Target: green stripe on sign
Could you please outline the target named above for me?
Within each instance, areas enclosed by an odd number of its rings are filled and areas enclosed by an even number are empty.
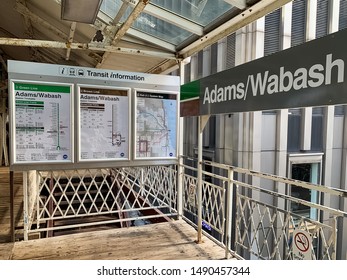
[[[68,86],[50,85],[45,85],[29,84],[19,83],[15,83],[14,86],[15,86],[15,90],[23,90],[32,91],[49,92],[68,93],[70,93],[70,87]]]
[[[38,101],[22,100],[16,100],[16,102],[14,103],[19,104],[29,104],[33,105],[32,104],[38,105],[42,105],[45,103],[42,101]]]
[[[181,85],[180,90],[180,99],[181,101],[199,97],[200,93],[200,80],[197,80],[183,85]]]

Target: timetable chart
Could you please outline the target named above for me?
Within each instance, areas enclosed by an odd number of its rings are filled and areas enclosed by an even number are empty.
[[[71,87],[68,85],[58,85],[52,84],[46,85],[36,84],[14,83],[15,109],[15,159],[17,163],[34,162],[44,162],[71,161],[71,113],[70,109],[71,105]]]
[[[80,160],[106,160],[129,159],[129,94],[128,89],[102,88],[79,87],[80,115]]]

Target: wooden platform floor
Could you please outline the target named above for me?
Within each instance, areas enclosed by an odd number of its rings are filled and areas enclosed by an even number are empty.
[[[206,237],[203,237],[203,241],[200,245],[196,243],[196,230],[184,221],[177,221],[154,224],[137,227],[114,229],[84,233],[80,233],[55,237],[25,241],[21,241],[13,243],[0,244],[0,259],[7,260],[22,260],[26,259],[35,260],[146,260],[213,260],[225,258],[225,250]]]
[[[11,241],[10,218],[10,174],[9,167],[0,166],[0,244],[2,243]],[[14,172],[14,219],[15,227],[21,227],[23,224],[23,176],[21,172]]]

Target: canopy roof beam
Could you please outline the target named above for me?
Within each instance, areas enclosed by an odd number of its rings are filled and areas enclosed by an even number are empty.
[[[115,35],[111,43],[111,45],[115,46],[116,45],[120,42],[122,38],[130,28],[133,23],[143,11],[150,0],[139,0],[138,2],[127,19],[118,30]],[[111,52],[106,52],[103,56],[102,62],[97,65],[97,68],[102,66],[103,62],[109,57],[110,53]]]
[[[0,45],[5,45],[27,47],[34,47],[51,48],[66,49],[85,50],[100,51],[109,53],[113,53],[128,54],[161,58],[166,59],[177,60],[174,54],[156,51],[145,50],[125,48],[113,46],[100,46],[100,44],[86,43],[69,43],[53,41],[26,39],[4,38],[0,38]]]
[[[73,41],[74,36],[76,28],[77,23],[76,22],[72,22],[70,27],[70,31],[68,39],[68,43],[72,43]],[[70,57],[70,55],[71,49],[69,48],[68,47],[65,60],[68,61]]]

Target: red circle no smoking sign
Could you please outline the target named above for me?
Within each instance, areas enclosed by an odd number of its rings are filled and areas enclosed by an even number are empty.
[[[299,251],[304,252],[306,252],[309,248],[310,247],[309,244],[310,244],[308,238],[304,233],[300,232],[295,235],[294,240],[295,244]]]

